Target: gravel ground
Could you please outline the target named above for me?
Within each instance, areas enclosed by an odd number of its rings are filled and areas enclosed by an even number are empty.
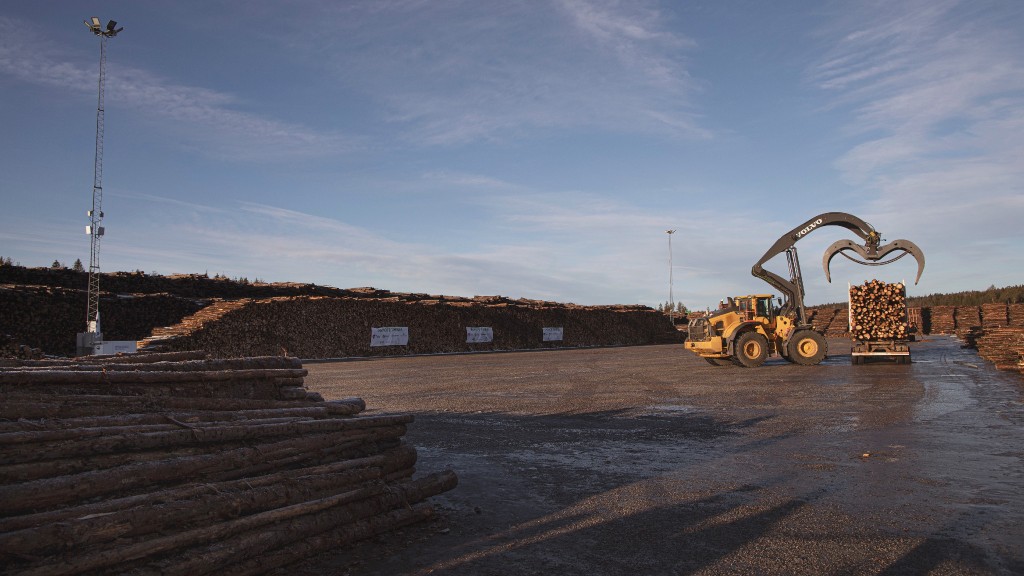
[[[370,413],[399,412],[417,415],[405,439],[419,450],[419,471],[456,470],[461,483],[455,490],[431,499],[439,513],[437,519],[347,548],[320,555],[286,571],[291,576],[316,575],[687,574],[1024,574],[1024,381],[1016,374],[998,372],[953,338],[938,336],[913,344],[914,364],[851,366],[848,341],[830,340],[831,355],[820,366],[800,367],[776,359],[757,369],[711,366],[676,345],[383,359],[308,364],[307,387],[329,398],[364,397]]]

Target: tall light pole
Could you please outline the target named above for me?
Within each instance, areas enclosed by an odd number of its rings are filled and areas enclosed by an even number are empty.
[[[123,28],[117,28],[117,21],[110,20],[104,29],[98,16],[84,22],[93,34],[100,38],[100,62],[99,69],[94,168],[94,180],[92,194],[92,209],[88,211],[89,223],[85,231],[90,237],[90,262],[89,266],[86,332],[78,334],[78,354],[97,353],[102,341],[99,308],[99,270],[100,239],[104,233],[102,203],[102,179],[103,157],[106,44],[108,39],[116,36]]]
[[[677,231],[674,229],[672,230],[666,230],[668,237],[669,259],[669,292],[670,320],[675,327],[674,316],[675,309],[673,293],[673,271],[672,248],[672,235]]]

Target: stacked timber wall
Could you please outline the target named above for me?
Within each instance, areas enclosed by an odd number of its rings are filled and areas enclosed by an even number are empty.
[[[85,291],[59,287],[39,286],[0,285],[0,333],[7,334],[18,344],[39,349],[49,354],[68,356],[74,354],[76,347],[76,334],[85,330],[87,296]],[[177,323],[184,317],[194,313],[209,304],[210,300],[185,298],[169,294],[147,294],[121,295],[103,292],[100,301],[101,319],[104,336],[108,340],[140,340],[150,335],[154,327]]]
[[[373,299],[341,297],[284,297],[217,304],[217,314],[202,312],[184,320],[178,327],[169,327],[143,342],[143,348],[163,350],[203,349],[219,356],[286,354],[307,358],[326,358],[504,350],[523,350],[536,348],[651,344],[674,330],[665,315],[646,307],[632,306],[589,307],[490,297],[474,299],[419,299],[393,296]],[[408,345],[371,347],[372,328],[408,327]],[[490,327],[493,333],[492,342],[476,343],[467,342],[468,327]],[[562,328],[562,340],[543,341],[543,328]]]
[[[27,360],[0,370],[0,455],[0,561],[5,573],[46,574],[114,573],[205,574],[259,574],[316,553],[430,517],[434,513],[424,500],[456,486],[455,473],[446,471],[413,478],[416,451],[401,440],[414,417],[404,414],[365,415],[362,399],[326,401],[301,386],[305,371],[296,358],[276,357],[209,360],[188,353],[88,359],[88,365]]]
[[[497,296],[459,297],[413,293],[398,293],[372,288],[341,289],[311,284],[277,283],[243,283],[200,275],[161,276],[122,272],[102,275],[100,310],[105,340],[159,340],[163,350],[206,349],[221,357],[289,353],[308,358],[537,348],[548,346],[579,346],[651,344],[681,339],[665,315],[644,306],[585,306]],[[8,334],[13,347],[24,346],[49,354],[69,356],[76,352],[76,334],[85,328],[87,274],[70,270],[0,266],[0,334]],[[371,326],[409,326],[410,346],[368,349],[369,331]],[[493,343],[466,345],[464,326],[494,327]],[[549,344],[541,341],[540,328],[564,326],[564,341]],[[238,325],[238,318],[248,318],[254,323],[248,327]],[[225,316],[229,310],[246,307],[238,316]]]

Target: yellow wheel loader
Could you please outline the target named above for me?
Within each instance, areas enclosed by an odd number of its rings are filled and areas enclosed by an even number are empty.
[[[924,269],[924,255],[914,243],[906,240],[896,240],[880,247],[881,234],[869,224],[855,216],[840,212],[830,212],[816,216],[779,238],[752,268],[752,275],[765,281],[782,292],[782,300],[766,294],[731,297],[707,317],[690,319],[685,347],[714,365],[735,364],[744,367],[758,367],[773,353],[799,365],[817,365],[827,356],[827,341],[822,334],[814,330],[808,321],[804,301],[804,287],[795,243],[818,228],[834,225],[849,229],[864,240],[863,247],[845,239],[832,244],[826,251],[822,262],[826,277],[831,282],[829,264],[834,256],[845,251],[853,251],[865,260],[861,261],[842,254],[855,262],[868,265],[885,265],[911,253],[918,262],[917,281]],[[782,253],[786,254],[790,276],[789,280],[763,268],[765,262]],[[884,256],[897,251],[902,253],[888,261],[879,262]]]

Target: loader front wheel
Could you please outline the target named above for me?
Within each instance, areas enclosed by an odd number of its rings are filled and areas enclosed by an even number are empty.
[[[801,330],[794,335],[790,341],[788,347],[788,352],[794,363],[807,366],[819,364],[825,357],[827,353],[827,342],[821,334],[812,330]]]
[[[735,352],[734,361],[737,365],[749,368],[758,367],[764,363],[768,355],[768,343],[765,337],[756,332],[746,332],[739,337],[735,345]]]

